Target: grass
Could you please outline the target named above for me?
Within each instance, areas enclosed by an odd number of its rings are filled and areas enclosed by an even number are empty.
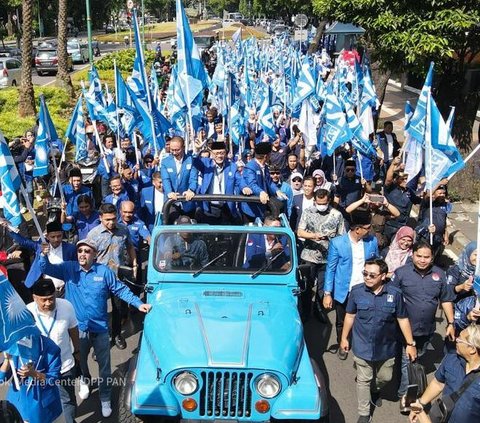
[[[18,88],[9,88],[0,90],[0,129],[8,140],[9,139],[23,135],[25,131],[31,129],[35,124],[35,117],[19,117],[18,110],[18,103],[19,97]],[[63,138],[66,129],[69,123],[73,109],[75,104],[75,100],[70,99],[65,90],[55,87],[45,87],[35,86],[34,89],[37,102],[37,113],[39,109],[39,95],[43,93],[51,116],[57,130],[59,137]]]

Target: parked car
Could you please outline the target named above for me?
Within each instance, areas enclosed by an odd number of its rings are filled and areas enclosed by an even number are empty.
[[[67,41],[67,51],[72,57],[72,61],[75,63],[85,63],[89,60],[88,49],[88,44],[79,41],[75,39]]]
[[[58,70],[58,56],[56,48],[38,48],[36,57],[35,58],[35,67],[38,75],[42,76],[49,73],[56,73]],[[73,71],[74,67],[72,58],[69,53],[67,60],[68,60],[67,67],[68,71]]]
[[[324,423],[328,418],[328,399],[324,376],[316,362],[310,357],[305,343],[298,300],[305,287],[305,278],[298,266],[295,236],[285,215],[280,215],[280,226],[199,224],[186,217],[175,225],[164,224],[159,213],[153,229],[146,285],[146,302],[153,305],[151,311],[145,316],[144,327],[137,353],[131,359],[119,394],[117,423],[169,421],[260,423],[272,421]],[[196,201],[245,201],[259,203],[261,199],[216,195],[197,195]],[[273,237],[280,246],[270,253],[266,253],[265,240]],[[167,200],[162,216],[168,216],[174,200]]]
[[[111,33],[115,33],[116,31],[115,32],[115,28],[112,24],[109,24],[105,25],[105,32],[106,34]]]
[[[0,57],[0,88],[3,88],[20,85],[21,79],[21,63],[18,59],[11,57]]]
[[[21,61],[21,50],[17,48],[8,46],[6,46],[0,48],[0,57],[10,57],[15,58]]]

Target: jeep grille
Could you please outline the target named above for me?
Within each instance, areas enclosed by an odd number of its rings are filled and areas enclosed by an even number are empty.
[[[252,373],[243,372],[215,371],[200,372],[203,383],[200,393],[200,403],[199,412],[201,416],[209,417],[232,418],[249,418],[251,414],[252,394],[250,386],[253,377]]]

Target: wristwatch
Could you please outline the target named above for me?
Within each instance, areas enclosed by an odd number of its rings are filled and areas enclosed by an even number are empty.
[[[413,339],[412,343],[408,343],[408,341],[406,345],[408,346],[415,347],[416,347],[416,341],[414,340]]]
[[[454,322],[447,322],[446,328],[447,327],[451,325],[453,326]]]

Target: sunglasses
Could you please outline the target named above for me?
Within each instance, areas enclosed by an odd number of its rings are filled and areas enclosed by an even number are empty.
[[[355,172],[356,169],[354,168],[345,168],[345,171],[348,172]]]
[[[83,253],[90,254],[94,251],[90,249],[80,248],[78,249],[78,253]]]
[[[293,177],[292,182],[302,182],[302,179],[300,178],[294,178]]]
[[[270,174],[273,175],[278,175],[281,173],[278,171],[270,171]]]
[[[362,274],[364,277],[364,278],[369,279],[374,279],[381,275],[382,274],[378,274],[367,272],[368,271],[363,271]]]
[[[455,342],[460,344],[464,344],[470,346],[474,348],[476,348],[476,346],[469,342],[458,337],[456,339],[455,337]]]

